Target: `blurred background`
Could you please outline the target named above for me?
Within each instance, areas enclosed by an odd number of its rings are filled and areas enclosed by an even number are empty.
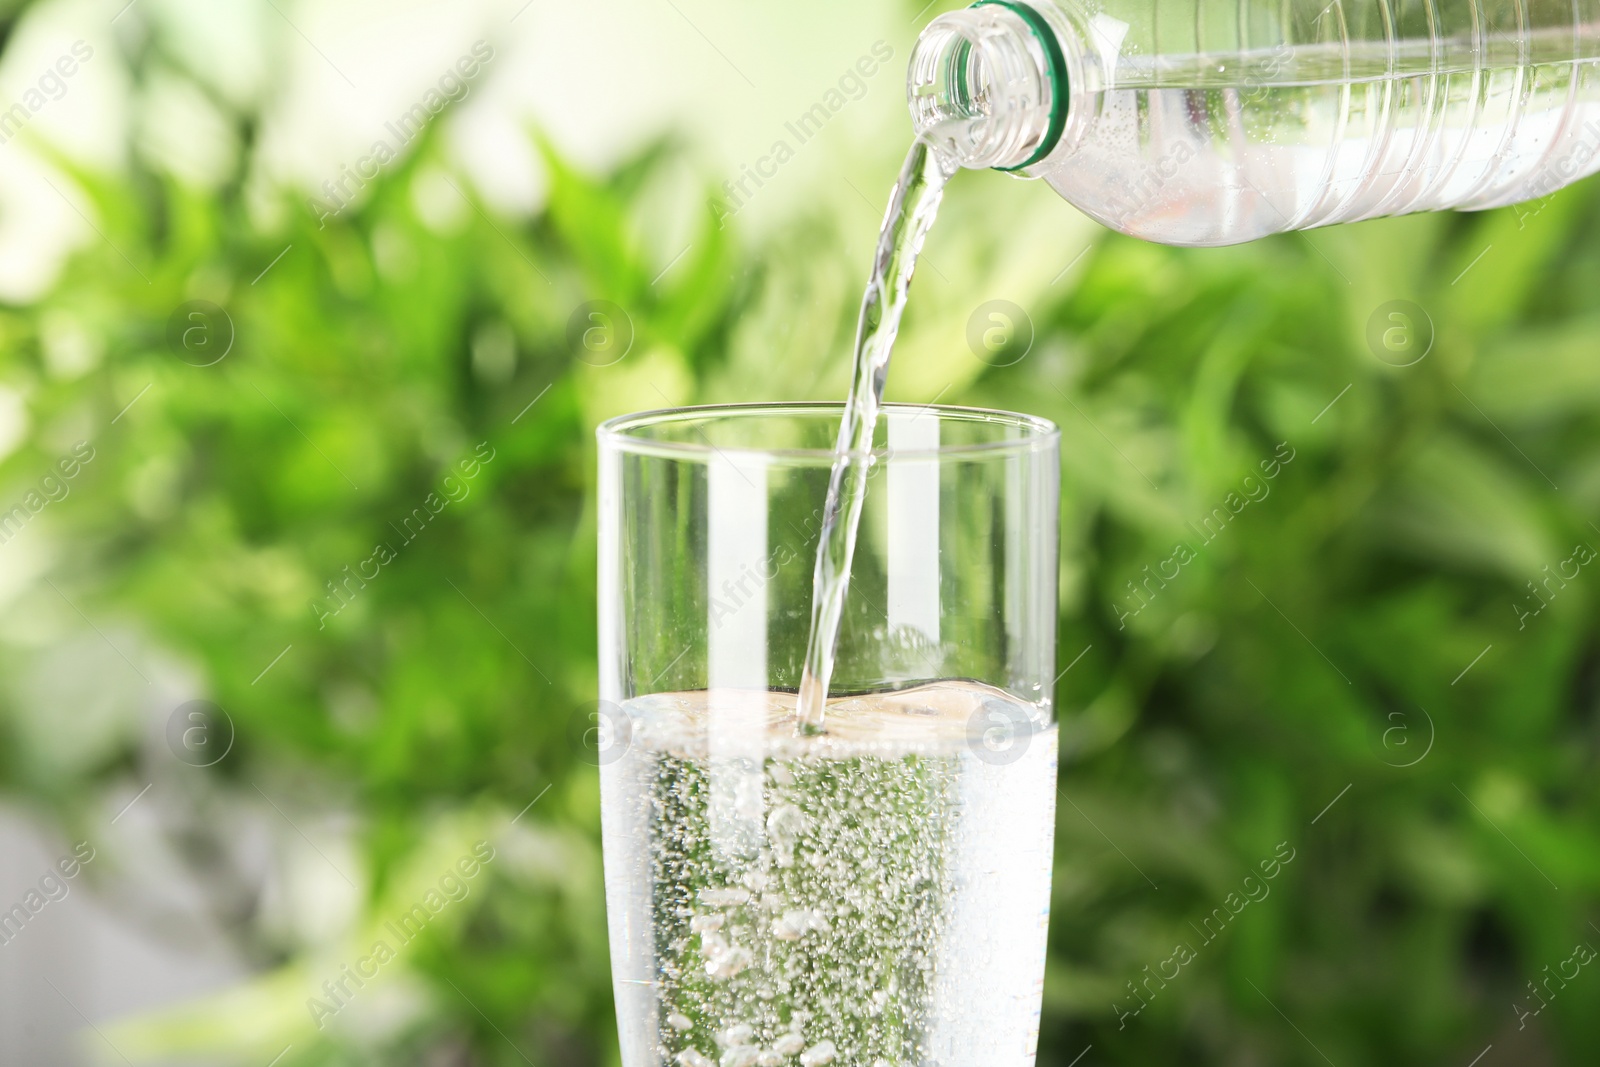
[[[599,850],[597,773],[584,742],[595,689],[594,426],[624,411],[689,403],[843,397],[854,308],[909,128],[901,87],[911,40],[944,0],[751,4],[712,0],[229,0],[10,0],[0,13],[0,1063],[26,1065],[616,1065]],[[1205,252],[1153,247],[1101,231],[1040,185],[972,172],[958,177],[928,248],[889,385],[891,400],[996,406],[1053,418],[1064,430],[1059,710],[1064,744],[1041,1064],[1586,1065],[1600,1052],[1600,777],[1600,567],[1600,188],[1591,181],[1513,210],[1383,221]],[[333,1013],[316,1010],[389,922],[481,842],[495,851],[446,910]]]

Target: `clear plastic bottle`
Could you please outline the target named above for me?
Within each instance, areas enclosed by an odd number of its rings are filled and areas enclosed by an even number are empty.
[[[912,54],[907,94],[918,133],[968,167],[998,167],[1047,180],[1064,198],[1112,229],[1172,245],[1225,245],[1285,231],[1425,210],[1491,208],[1544,196],[1600,167],[1600,0],[987,0],[931,21]]]

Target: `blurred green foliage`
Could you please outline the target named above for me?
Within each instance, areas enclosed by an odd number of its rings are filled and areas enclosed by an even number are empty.
[[[815,211],[759,238],[718,228],[700,193],[668,202],[690,248],[676,265],[659,232],[679,149],[664,142],[608,175],[582,174],[545,148],[551,195],[532,221],[495,219],[431,140],[372,183],[363,204],[322,226],[289,192],[263,213],[248,179],[255,120],[215,97],[247,151],[220,190],[196,190],[136,158],[125,176],[68,170],[104,233],[40,303],[0,311],[0,383],[25,397],[29,435],[0,465],[0,507],[21,499],[80,440],[96,456],[4,553],[10,605],[0,648],[0,787],[91,840],[147,780],[167,846],[206,888],[210,917],[259,972],[247,986],[107,1028],[129,1057],[187,1054],[203,1062],[313,1064],[614,1064],[595,776],[580,743],[594,684],[593,426],[610,413],[690,402],[839,397],[871,217]],[[1065,431],[1060,710],[1065,745],[1041,1063],[1194,1064],[1465,1064],[1492,1042],[1485,1065],[1591,1063],[1600,1045],[1600,977],[1584,970],[1535,1017],[1529,990],[1590,941],[1600,869],[1598,570],[1546,581],[1581,546],[1600,546],[1600,197],[1591,181],[1529,209],[1387,221],[1213,251],[1175,251],[1095,232],[1046,191],[975,173],[957,180],[910,312],[891,397],[1010,408],[1054,418]],[[480,838],[498,850],[466,896],[320,1032],[305,1004]],[[220,703],[238,730],[229,756],[206,770],[178,763],[160,734],[173,707],[198,696]],[[1004,296],[1032,317],[1033,348],[1012,366],[979,360],[963,341],[980,293]],[[197,298],[225,307],[237,337],[225,360],[202,368],[179,359],[165,337],[175,308]],[[594,299],[623,307],[636,337],[624,360],[594,367],[568,334],[574,312]],[[1295,857],[1212,943],[1201,926],[1283,842]],[[242,846],[261,833],[301,887],[264,892]],[[329,591],[383,542],[395,556],[333,616]],[[1371,322],[1433,338],[1412,365],[1368,341]],[[108,840],[96,876],[110,893],[137,857]],[[1195,950],[1176,978],[1144,985],[1181,943]],[[1388,318],[1394,300],[1413,301],[1432,323]],[[403,522],[422,507],[427,525],[409,540]]]

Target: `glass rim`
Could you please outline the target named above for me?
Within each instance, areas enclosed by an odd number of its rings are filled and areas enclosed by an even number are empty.
[[[813,461],[830,466],[840,454],[832,448],[776,448],[720,447],[708,441],[672,441],[636,436],[640,429],[710,417],[804,416],[826,411],[842,413],[845,404],[839,400],[774,403],[748,402],[654,409],[613,417],[595,428],[599,445],[627,453],[685,460],[731,455],[764,459]],[[931,459],[972,455],[1020,455],[1059,447],[1061,432],[1057,424],[1041,417],[996,409],[966,406],[887,403],[880,409],[883,414],[912,412],[927,413],[971,423],[998,425],[1028,431],[1024,436],[924,448],[892,449],[892,460]],[[876,449],[872,455],[889,454],[889,449]]]

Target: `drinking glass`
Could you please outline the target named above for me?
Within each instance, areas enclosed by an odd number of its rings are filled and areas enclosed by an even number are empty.
[[[1058,430],[1043,419],[985,410],[887,405],[872,450],[847,460],[870,465],[866,496],[822,734],[797,731],[796,700],[811,616],[812,575],[842,407],[833,403],[729,406],[652,412],[615,419],[599,428],[599,724],[605,884],[623,1067],[821,1067],[1019,1067],[1034,1062],[1046,944],[1057,744],[1052,707],[1058,560]]]

